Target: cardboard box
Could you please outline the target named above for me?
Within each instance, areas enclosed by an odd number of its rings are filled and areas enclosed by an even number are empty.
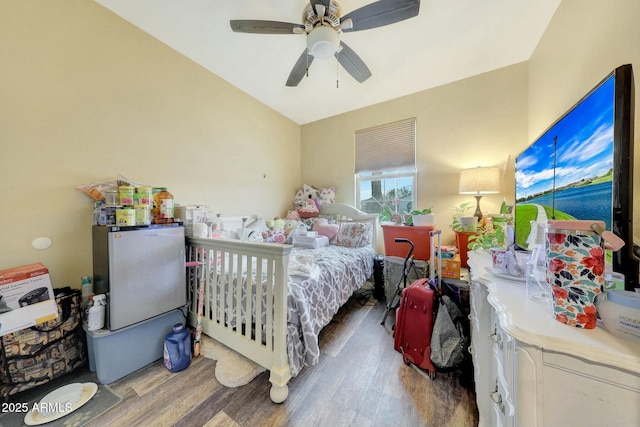
[[[444,278],[456,279],[460,279],[461,269],[461,262],[460,255],[456,254],[453,258],[442,258],[442,264],[441,277]],[[437,267],[437,259],[436,261],[436,269]]]
[[[48,270],[42,263],[36,263],[0,271],[0,336],[57,318],[58,312]]]
[[[180,219],[185,223],[194,223],[205,222],[208,220],[209,210],[208,206],[202,205],[176,205],[174,208],[174,214],[175,218]]]

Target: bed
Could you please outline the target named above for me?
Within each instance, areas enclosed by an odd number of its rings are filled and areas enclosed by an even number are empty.
[[[288,381],[304,367],[316,364],[319,359],[318,335],[338,310],[371,275],[376,244],[376,215],[364,213],[345,204],[328,204],[321,207],[319,216],[330,218],[340,224],[340,233],[352,233],[356,229],[370,230],[369,236],[352,247],[333,245],[315,249],[305,249],[282,244],[223,239],[199,238],[187,238],[187,262],[200,265],[187,274],[189,298],[189,322],[195,326],[197,319],[197,295],[200,282],[204,285],[204,317],[202,321],[202,332],[247,357],[270,371],[270,398],[278,404],[288,397]]]

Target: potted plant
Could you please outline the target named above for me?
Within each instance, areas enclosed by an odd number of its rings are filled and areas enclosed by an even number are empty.
[[[380,224],[389,224],[391,223],[400,225],[402,221],[402,217],[399,213],[394,213],[389,205],[385,204],[382,210],[379,214],[379,218]]]
[[[384,222],[390,222],[392,217],[393,213],[390,207],[390,206],[385,204],[382,210],[379,214],[379,220],[381,223]]]
[[[420,210],[412,210],[408,215],[405,222],[408,226],[435,226],[435,216],[432,212],[432,208],[427,208]]]
[[[454,231],[460,231],[471,232],[476,230],[477,226],[477,217],[469,216],[469,213],[472,208],[471,202],[465,202],[453,208],[453,219],[451,227]]]
[[[487,250],[494,247],[503,247],[505,243],[505,228],[500,225],[494,226],[492,223],[489,228],[486,224],[479,226],[476,234],[469,237],[468,242],[468,249],[472,250],[483,249]]]
[[[473,207],[471,202],[465,202],[453,208],[453,220],[451,226],[456,235],[456,245],[460,254],[461,266],[466,268],[467,267],[469,243],[470,238],[478,234],[478,226],[477,217],[469,216],[469,213]]]

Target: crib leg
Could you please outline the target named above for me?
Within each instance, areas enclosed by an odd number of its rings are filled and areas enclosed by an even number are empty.
[[[270,396],[271,400],[275,403],[282,403],[287,399],[289,391],[288,388],[288,382],[291,378],[291,374],[288,364],[285,368],[281,369],[276,369],[272,368],[270,371],[270,379],[269,379],[272,384],[270,391]]]
[[[288,385],[285,385],[281,387],[280,386],[272,385],[271,389],[270,390],[270,394],[271,400],[275,403],[281,403],[285,401],[288,396]]]

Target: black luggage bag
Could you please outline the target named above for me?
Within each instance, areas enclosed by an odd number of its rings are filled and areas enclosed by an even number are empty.
[[[81,334],[81,291],[66,287],[55,290],[56,301],[58,308],[58,318],[41,324],[5,335],[0,338],[0,395],[5,399],[20,392],[46,383],[53,379],[77,369],[85,364],[87,360],[83,338]]]

